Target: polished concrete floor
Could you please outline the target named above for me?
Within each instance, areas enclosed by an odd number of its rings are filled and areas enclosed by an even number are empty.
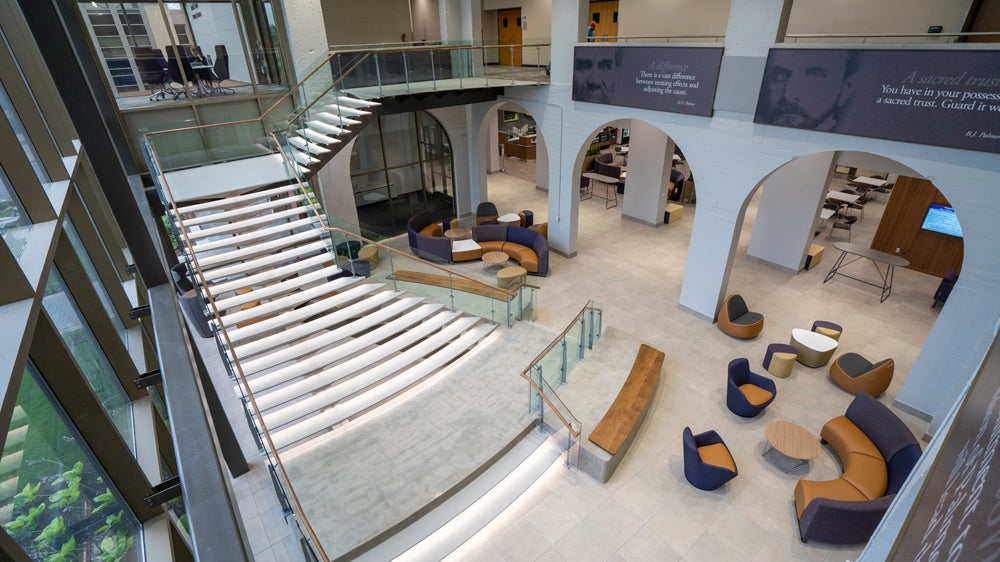
[[[939,279],[907,270],[897,270],[893,295],[882,304],[876,289],[842,277],[823,284],[823,279],[837,255],[831,243],[846,236],[840,230],[828,241],[828,227],[813,241],[829,247],[820,266],[797,274],[747,256],[760,192],[749,204],[726,292],[743,294],[751,308],[766,315],[764,332],[755,340],[738,340],[722,334],[714,324],[677,306],[697,207],[687,204],[682,221],[654,228],[621,217],[621,207],[606,210],[599,199],[580,202],[579,255],[571,260],[552,254],[550,276],[529,279],[540,286],[537,322],[558,330],[591,298],[604,305],[604,322],[666,352],[664,373],[649,414],[622,465],[606,485],[560,463],[489,527],[451,556],[455,560],[707,560],[855,560],[862,548],[799,542],[791,491],[801,478],[821,480],[836,478],[841,471],[835,454],[826,446],[812,463],[791,469],[772,453],[765,456],[764,428],[775,420],[788,420],[802,425],[817,435],[826,420],[842,414],[853,397],[830,382],[827,368],[812,369],[797,364],[790,378],[777,380],[778,398],[761,416],[748,420],[734,416],[725,406],[726,365],[735,357],[749,357],[753,370],[764,372],[761,364],[767,343],[788,341],[791,328],[809,328],[814,319],[830,320],[844,326],[839,352],[855,351],[875,361],[891,356],[896,362],[895,380],[882,400],[890,406],[938,314],[929,307]],[[740,475],[717,491],[703,492],[687,483],[683,475],[681,432],[686,425],[699,432],[714,428],[723,436],[735,456]],[[502,173],[488,176],[489,196],[502,213],[532,208],[537,223],[546,219],[547,194],[530,183]],[[869,244],[886,202],[872,201],[852,233],[854,243]],[[893,408],[919,437],[926,431],[926,422]],[[855,275],[875,279],[870,263],[857,263]]]

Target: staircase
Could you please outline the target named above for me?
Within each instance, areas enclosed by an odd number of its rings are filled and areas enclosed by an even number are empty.
[[[282,141],[282,146],[294,166],[296,175],[303,181],[309,180],[373,119],[372,109],[378,107],[379,103],[339,94],[329,93],[289,116],[287,127],[278,138]]]
[[[169,215],[184,240],[184,252],[195,274],[191,280],[209,305],[210,325],[219,335],[235,375],[240,371],[247,382],[237,384],[236,392],[254,404],[249,407],[256,430],[270,434],[266,446],[281,452],[302,444],[377,407],[438,372],[486,337],[497,326],[479,317],[445,309],[443,305],[387,289],[386,284],[352,273],[354,263],[346,256],[335,256],[335,248],[349,254],[348,246],[335,247],[324,227],[324,218],[311,203],[311,194],[294,185],[278,187],[231,198],[179,207]]]

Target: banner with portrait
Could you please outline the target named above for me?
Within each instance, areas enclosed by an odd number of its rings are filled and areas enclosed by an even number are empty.
[[[696,115],[708,117],[712,115],[723,50],[718,47],[669,47],[605,46],[577,46],[574,53],[573,100],[587,102]]]
[[[967,50],[795,49],[770,49],[754,119],[755,123],[822,131],[996,153],[1000,153],[1000,52]]]

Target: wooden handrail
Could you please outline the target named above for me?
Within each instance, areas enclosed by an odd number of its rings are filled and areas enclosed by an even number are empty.
[[[561,422],[567,429],[573,437],[579,437],[582,431],[574,429],[571,422],[569,421],[560,413],[558,408],[554,405],[545,392],[529,376],[522,372],[521,376],[526,379],[529,383],[536,391],[542,399],[550,408],[554,412]],[[580,423],[578,419],[576,423]]]

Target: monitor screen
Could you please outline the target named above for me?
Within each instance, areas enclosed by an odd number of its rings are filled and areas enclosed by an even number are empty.
[[[927,212],[921,228],[925,230],[941,233],[952,236],[961,237],[963,236],[960,225],[953,208],[940,205],[932,204]]]

